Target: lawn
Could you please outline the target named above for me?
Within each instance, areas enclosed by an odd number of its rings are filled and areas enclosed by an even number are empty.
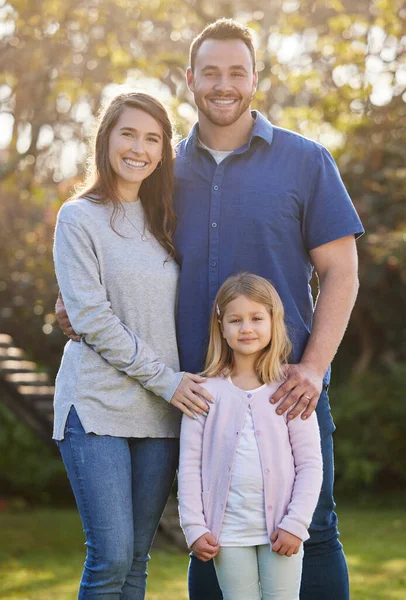
[[[0,512],[0,599],[5,600],[73,600],[77,598],[77,587],[84,558],[83,538],[79,520],[74,510],[38,510],[22,512]],[[340,511],[340,524],[341,538],[345,545],[351,579],[351,600],[400,600],[406,598],[406,515],[399,509],[361,509],[345,508]],[[149,569],[147,600],[187,600],[186,581],[187,556],[167,549],[159,548],[154,550]]]

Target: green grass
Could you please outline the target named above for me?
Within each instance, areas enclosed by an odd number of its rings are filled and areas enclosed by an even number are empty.
[[[38,510],[22,512],[0,512],[0,599],[5,600],[76,600],[77,588],[85,555],[81,526],[76,512],[72,510]],[[406,515],[399,509],[364,509],[343,508],[340,512],[340,529],[350,569],[352,600],[400,600],[406,598]],[[147,600],[187,600],[186,582],[187,556],[171,550],[155,549],[149,567]]]

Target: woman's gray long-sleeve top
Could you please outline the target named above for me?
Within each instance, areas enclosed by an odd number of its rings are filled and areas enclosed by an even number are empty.
[[[175,310],[179,269],[174,260],[165,261],[167,253],[150,232],[146,231],[147,241],[142,241],[141,234],[144,229],[144,216],[141,201],[123,203],[125,214],[120,214],[114,226],[120,237],[109,224],[113,206],[97,204],[84,198],[63,204],[59,213],[55,232],[54,257],[57,279],[70,320],[75,331],[82,336],[81,343],[70,341],[66,344],[56,381],[54,439],[63,440],[66,419],[71,406],[75,406],[85,431],[103,435],[130,437],[178,437],[181,413],[169,403],[181,379],[175,329]]]

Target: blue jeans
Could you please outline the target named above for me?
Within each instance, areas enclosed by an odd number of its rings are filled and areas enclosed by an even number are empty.
[[[126,438],[89,434],[85,433],[74,407],[72,407],[66,423],[64,440],[57,442],[69,477],[81,518],[86,538],[87,554],[79,590],[79,600],[143,600],[145,596],[146,580],[146,569],[150,548],[171,488],[178,462],[179,440],[170,438]]]
[[[338,539],[337,518],[333,496],[334,467],[332,434],[335,429],[331,414],[327,392],[323,390],[316,409],[320,429],[323,460],[323,483],[318,503],[309,529],[310,537],[304,544],[304,554],[302,578],[300,594],[300,600],[349,600],[349,586],[347,565],[341,544]],[[191,553],[188,576],[189,596],[190,600],[222,600],[222,594],[217,581],[213,561],[202,563]]]

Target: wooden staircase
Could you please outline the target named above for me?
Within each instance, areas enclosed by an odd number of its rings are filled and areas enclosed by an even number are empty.
[[[16,346],[10,335],[0,333],[0,401],[12,412],[41,438],[46,443],[56,449],[55,445],[52,441],[53,400],[54,390],[47,373],[40,371],[36,363],[28,360],[23,350]]]

